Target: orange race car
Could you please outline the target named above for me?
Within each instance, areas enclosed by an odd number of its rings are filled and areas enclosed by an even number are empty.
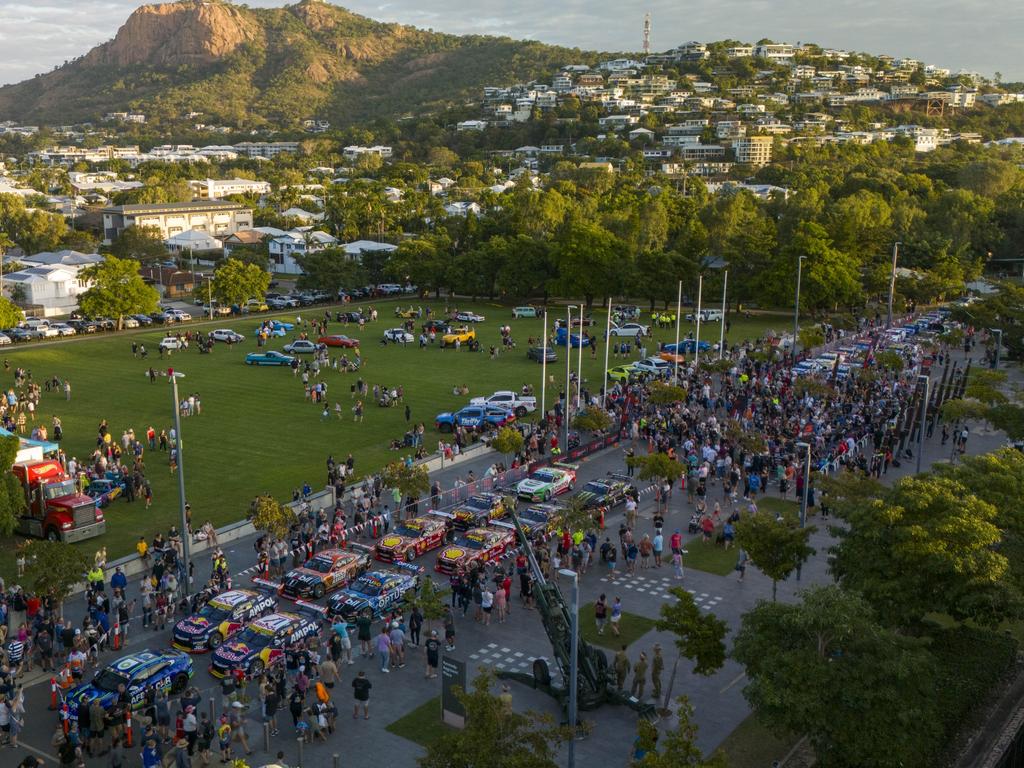
[[[375,544],[374,553],[377,559],[388,562],[403,561],[410,562],[423,553],[441,546],[444,542],[449,523],[444,518],[429,515],[409,519],[399,523]]]

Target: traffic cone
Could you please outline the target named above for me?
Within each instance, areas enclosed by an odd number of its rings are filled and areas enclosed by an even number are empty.
[[[130,706],[126,711],[125,728],[125,744],[128,748],[133,746],[133,731]]]
[[[58,705],[57,684],[56,677],[51,677],[51,693],[49,709],[51,711],[55,711],[58,709]]]
[[[121,646],[121,634],[119,622],[116,622],[114,626],[113,635],[113,650],[120,650]]]
[[[62,729],[65,735],[66,736],[70,731],[70,718],[68,705],[64,704],[61,711],[61,721]]]

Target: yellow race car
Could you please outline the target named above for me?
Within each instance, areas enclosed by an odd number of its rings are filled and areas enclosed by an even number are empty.
[[[449,332],[444,334],[441,341],[442,347],[453,345],[458,341],[461,344],[465,344],[476,339],[476,331],[466,326],[450,328]]]

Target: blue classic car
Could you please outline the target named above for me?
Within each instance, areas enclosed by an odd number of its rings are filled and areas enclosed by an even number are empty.
[[[661,347],[661,351],[675,354],[678,353],[694,352],[695,343],[693,339],[685,339],[680,341],[678,345],[671,343],[665,344]],[[703,351],[711,349],[711,343],[703,340],[699,341],[699,350]]]
[[[262,333],[275,337],[283,337],[294,328],[294,324],[280,321],[267,321],[256,328],[255,335],[259,336]]]
[[[124,479],[106,477],[108,478],[97,478],[90,481],[84,492],[87,495],[94,499],[99,507],[106,507],[110,502],[119,497],[126,491],[126,484]]]
[[[79,706],[85,705],[98,698],[105,710],[113,709],[117,703],[119,686],[124,685],[133,709],[142,708],[148,690],[180,693],[185,690],[193,673],[192,660],[188,655],[176,650],[151,651],[147,650],[125,656],[98,670],[91,681],[71,689],[64,697],[70,719],[77,720]]]
[[[339,615],[351,624],[364,609],[369,609],[374,619],[381,618],[389,611],[406,601],[407,597],[418,588],[422,567],[396,561],[393,565],[396,571],[368,571],[329,599],[328,611],[331,616]]]
[[[515,421],[515,415],[507,409],[495,406],[468,406],[456,412],[447,412],[439,414],[435,419],[435,428],[442,432],[453,432],[456,426],[477,429],[505,426]]]
[[[277,351],[269,351],[265,352],[258,352],[246,354],[245,363],[249,365],[276,366],[291,366],[296,358]]]

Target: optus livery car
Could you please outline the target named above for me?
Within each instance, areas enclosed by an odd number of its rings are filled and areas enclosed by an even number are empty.
[[[147,650],[125,656],[98,670],[91,681],[74,688],[64,696],[70,719],[77,720],[79,705],[85,705],[98,698],[105,711],[114,708],[117,702],[119,686],[124,685],[133,709],[141,707],[144,703],[147,691],[151,690],[180,693],[186,689],[193,671],[191,659],[184,653],[174,650],[152,651]]]
[[[249,589],[236,589],[221,593],[213,598],[197,612],[179,621],[174,627],[172,644],[175,648],[188,652],[199,653],[215,649],[243,627],[245,623],[275,610],[277,605],[273,594]]]
[[[323,610],[318,606],[302,603],[303,613],[283,612],[274,612],[251,622],[233,638],[216,649],[211,656],[210,673],[217,677],[224,677],[239,669],[249,676],[258,676],[266,669],[283,661],[286,648],[294,643],[319,634]]]
[[[435,567],[437,571],[448,574],[455,572],[460,567],[467,567],[474,562],[484,563],[501,556],[514,542],[515,534],[506,528],[490,527],[486,528],[474,528],[458,535],[453,543],[447,546],[440,552]]]
[[[375,554],[378,559],[384,561],[413,561],[418,555],[443,545],[447,529],[447,521],[439,517],[426,515],[401,522],[375,544]]]
[[[349,586],[330,598],[327,608],[331,615],[339,615],[348,622],[353,622],[362,611],[368,609],[374,618],[378,618],[407,600],[407,595],[414,594],[418,586],[421,571],[420,567],[398,562],[394,564],[395,571],[369,571],[358,578]]]
[[[300,567],[288,571],[282,579],[281,588],[281,596],[291,599],[322,597],[328,592],[347,585],[351,580],[366,570],[370,563],[370,558],[368,554],[335,549],[327,549],[318,553],[308,560]]]

